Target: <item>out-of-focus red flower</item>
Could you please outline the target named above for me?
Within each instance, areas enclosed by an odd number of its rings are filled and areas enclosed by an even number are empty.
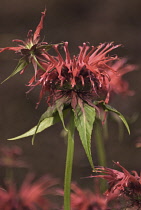
[[[72,190],[73,192],[71,194],[71,209],[74,210],[108,210],[108,201],[106,197],[97,193],[94,193],[88,190],[84,190],[80,189],[77,185],[73,184],[72,185]]]
[[[128,95],[132,96],[134,93],[133,91],[129,90],[129,86],[128,82],[123,79],[123,75],[136,69],[138,67],[135,65],[127,64],[127,59],[123,58],[118,60],[110,63],[111,67],[114,71],[109,71],[108,74],[111,79],[110,82],[110,90],[115,93],[117,94]]]
[[[111,77],[110,79],[109,72],[114,70],[107,64],[112,61],[117,59],[117,56],[112,57],[107,54],[120,45],[113,45],[113,43],[107,43],[101,44],[97,47],[92,46],[92,48],[85,43],[79,47],[80,51],[78,55],[71,58],[68,48],[68,42],[64,42],[65,59],[63,59],[58,49],[58,45],[54,46],[55,50],[57,53],[56,57],[51,56],[45,51],[46,59],[50,61],[49,63],[42,63],[42,65],[46,71],[38,70],[37,75],[30,80],[29,85],[32,88],[37,85],[41,85],[40,101],[44,94],[48,95],[47,96],[47,101],[49,105],[55,103],[55,101],[61,98],[65,98],[65,103],[70,104],[75,109],[76,105],[78,104],[78,100],[81,100],[87,103],[91,106],[94,106],[93,101],[108,101],[108,95],[110,90],[109,88]]]
[[[112,169],[104,167],[99,167],[97,168],[98,172],[103,173],[102,175],[97,175],[93,177],[100,177],[107,180],[109,185],[109,188],[105,193],[106,196],[115,197],[124,196],[124,195],[128,197],[131,203],[131,206],[136,206],[139,208],[141,208],[141,176],[138,175],[136,171],[132,171],[132,174],[130,173],[122,166],[118,163],[118,162],[114,164],[118,165],[122,170],[122,172]]]
[[[52,205],[48,198],[46,196],[49,194],[55,194],[55,189],[52,187],[57,184],[56,180],[53,179],[47,176],[41,178],[33,183],[33,175],[29,174],[24,181],[20,189],[18,191],[15,185],[10,182],[7,186],[7,188],[6,190],[2,189],[0,189],[0,210],[36,210],[40,209],[45,210],[50,210]]]
[[[21,158],[22,152],[21,148],[17,147],[19,146],[14,146],[10,148],[10,147],[3,146],[0,150],[0,164],[1,166],[10,167],[10,168],[13,167],[28,167],[28,166]]]
[[[33,35],[32,30],[29,30],[28,35],[27,33],[27,38],[25,41],[16,39],[17,40],[13,40],[13,42],[22,43],[15,47],[10,47],[0,48],[0,52],[2,52],[6,50],[11,50],[17,52],[15,53],[20,53],[20,54],[22,57],[22,61],[26,61],[25,66],[23,63],[23,70],[25,69],[28,64],[28,63],[32,62],[32,63],[34,67],[36,72],[37,66],[37,62],[41,63],[39,61],[43,59],[44,49],[45,51],[48,47],[48,43],[46,42],[39,42],[40,40],[40,33],[43,27],[43,23],[45,16],[46,12],[46,8],[42,14],[41,19]]]
[[[141,148],[141,136],[138,136],[135,142],[135,146],[138,148]]]

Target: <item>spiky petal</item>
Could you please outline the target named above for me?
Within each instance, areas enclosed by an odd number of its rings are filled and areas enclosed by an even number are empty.
[[[48,176],[42,177],[40,179],[35,182],[33,182],[33,178],[34,178],[33,174],[29,174],[24,181],[22,185],[18,191],[14,183],[8,183],[7,185],[7,189],[5,190],[1,188],[0,191],[0,209],[3,210],[9,210],[14,209],[21,210],[25,209],[32,210],[36,210],[40,209],[47,210],[51,209],[52,204],[46,196],[46,195],[51,194],[55,194],[56,192],[53,187],[56,185],[56,180],[52,179]]]
[[[131,206],[138,206],[140,209],[141,205],[141,176],[138,175],[136,171],[132,171],[132,173],[128,172],[124,167],[119,164],[119,162],[114,163],[122,169],[122,172],[112,169],[104,167],[98,167],[96,171],[102,173],[102,175],[98,175],[92,176],[90,177],[97,177],[102,178],[107,180],[109,185],[109,189],[105,192],[106,197],[110,196],[114,197],[125,196],[130,200],[131,204]]]
[[[58,56],[53,57],[48,52],[44,57],[50,62],[42,64],[46,70],[46,72],[42,72],[39,68],[36,79],[34,76],[30,81],[28,85],[32,87],[40,85],[42,86],[40,94],[40,101],[44,94],[47,94],[48,99],[47,100],[48,104],[54,104],[56,100],[66,95],[67,103],[70,103],[75,110],[75,106],[76,108],[78,98],[92,106],[94,101],[101,101],[101,100],[105,101],[108,95],[109,91],[109,84],[110,78],[108,74],[109,71],[114,71],[108,64],[109,62],[117,59],[117,56],[112,57],[107,55],[110,51],[120,46],[118,45],[113,46],[113,43],[107,43],[101,44],[97,47],[91,46],[85,43],[79,47],[80,51],[78,55],[71,58],[68,48],[68,42],[64,43],[65,60],[61,55],[58,48],[58,45],[55,45],[54,48]]]

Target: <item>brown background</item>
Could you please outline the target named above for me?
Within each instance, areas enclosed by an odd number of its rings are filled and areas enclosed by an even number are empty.
[[[41,37],[50,43],[57,43],[61,41],[69,41],[70,51],[77,54],[78,50],[77,46],[87,41],[94,45],[104,42],[109,42],[113,41],[117,44],[122,44],[125,46],[113,51],[121,57],[124,56],[129,58],[130,63],[134,63],[139,65],[139,70],[128,74],[124,77],[129,81],[131,89],[136,90],[136,95],[132,97],[113,97],[112,105],[124,114],[127,118],[131,118],[137,112],[138,118],[135,122],[131,124],[131,134],[129,137],[125,129],[124,141],[118,142],[118,129],[117,125],[114,121],[110,121],[109,130],[110,137],[105,143],[107,158],[107,166],[113,167],[112,160],[118,161],[129,170],[140,170],[140,166],[141,148],[135,148],[135,143],[141,134],[141,81],[141,60],[141,0],[126,0],[122,1],[116,0],[53,0],[5,0],[0,2],[0,47],[13,46],[12,39],[25,39],[29,29],[35,29],[40,19],[40,12],[47,8],[47,15]],[[36,125],[41,114],[46,110],[46,105],[43,101],[36,111],[35,105],[38,100],[38,91],[36,90],[26,96],[25,92],[28,90],[27,83],[33,73],[33,69],[29,69],[22,75],[17,75],[0,86],[0,145],[18,145],[22,147],[26,158],[31,165],[33,169],[39,176],[45,173],[49,173],[56,177],[63,179],[65,162],[66,146],[64,139],[60,135],[62,128],[61,124],[55,125],[37,136],[34,147],[31,144],[31,138],[28,138],[12,142],[5,139],[19,135]],[[87,184],[89,180],[80,180],[81,177],[90,175],[91,169],[84,152],[79,139],[76,134],[74,166],[73,171],[73,180],[77,180],[83,185]],[[0,55],[0,81],[3,81],[13,70],[17,63],[16,56],[11,52],[5,52]],[[97,166],[96,148],[94,142],[94,138],[92,138],[93,145],[92,149],[94,162]]]

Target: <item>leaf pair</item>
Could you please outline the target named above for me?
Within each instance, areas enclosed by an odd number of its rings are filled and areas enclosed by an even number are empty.
[[[85,151],[88,159],[92,168],[94,169],[94,168],[91,151],[91,137],[93,129],[93,125],[96,119],[96,110],[95,108],[90,106],[86,103],[83,104],[79,102],[75,110],[71,113],[73,116],[74,121],[74,125],[79,133],[80,138]],[[46,112],[42,115],[37,125],[31,129],[27,132],[21,135],[14,138],[8,139],[11,140],[15,140],[34,135],[33,136],[32,141],[33,145],[34,141],[36,134],[41,132],[51,126],[60,121],[62,121],[62,123],[64,128],[68,133],[69,128],[66,128],[64,121],[64,119],[69,109],[64,109],[64,105],[63,100],[58,100],[54,106],[48,108]],[[108,111],[116,113],[120,118],[123,122],[127,129],[129,134],[130,134],[130,130],[128,125],[123,115],[114,108],[104,103],[100,103],[105,111]]]

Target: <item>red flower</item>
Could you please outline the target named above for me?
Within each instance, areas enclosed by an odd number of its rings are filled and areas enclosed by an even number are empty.
[[[80,51],[78,55],[71,58],[68,48],[68,44],[69,43],[65,42],[64,47],[65,55],[65,59],[63,59],[58,49],[58,45],[54,46],[56,53],[57,51],[57,56],[55,57],[50,56],[47,52],[45,52],[46,58],[50,62],[46,63],[42,62],[42,66],[47,70],[44,72],[39,69],[37,73],[37,77],[33,77],[29,82],[29,86],[33,87],[41,84],[42,88],[40,94],[40,101],[44,94],[47,94],[47,101],[49,105],[55,104],[55,101],[61,98],[64,98],[66,104],[70,104],[75,110],[78,100],[82,100],[92,106],[94,106],[93,101],[108,101],[109,88],[110,82],[109,71],[115,71],[108,64],[109,62],[117,59],[117,56],[113,57],[106,55],[111,51],[119,46],[119,45],[114,46],[112,43],[108,43],[100,44],[96,49],[94,46],[90,47],[85,43],[79,47]]]
[[[47,176],[43,177],[36,181],[37,182],[32,183],[33,177],[33,175],[29,174],[23,183],[20,189],[18,191],[17,189],[15,185],[16,184],[9,183],[7,190],[5,190],[1,188],[0,191],[0,210],[12,210],[10,209],[19,210],[39,210],[37,209],[50,210],[51,208],[51,204],[46,196],[46,195],[51,194],[55,194],[55,190],[52,188],[56,183],[56,181]]]
[[[118,163],[118,162],[114,164],[118,165],[121,168],[123,172],[104,167],[99,167],[97,168],[98,172],[105,173],[102,175],[97,175],[93,177],[100,177],[107,180],[109,185],[109,188],[105,193],[106,196],[115,197],[123,196],[123,195],[127,196],[130,200],[132,206],[136,206],[141,207],[141,176],[138,175],[136,171],[132,171],[132,174],[130,173],[123,167]]]
[[[1,151],[0,158],[0,165],[3,166],[12,168],[13,167],[25,167],[29,166],[22,160],[21,161],[22,150],[17,146],[13,146],[12,148],[6,147],[2,147],[0,150]]]
[[[123,75],[131,71],[135,70],[137,66],[136,65],[126,64],[127,60],[128,59],[123,58],[123,59],[118,60],[112,63],[111,64],[111,68],[115,71],[109,71],[108,73],[111,79],[110,82],[110,90],[115,93],[118,94],[129,95],[133,95],[134,93],[133,91],[129,90],[129,86],[128,81],[127,83],[124,79],[123,81]]]
[[[23,71],[28,64],[28,63],[32,62],[36,72],[37,67],[37,63],[42,59],[43,59],[44,50],[48,49],[49,45],[45,42],[39,42],[40,40],[40,31],[41,31],[43,27],[43,23],[46,12],[46,8],[42,14],[41,19],[33,35],[32,30],[29,31],[27,35],[27,39],[25,41],[16,39],[17,40],[13,40],[13,42],[22,43],[15,47],[10,47],[0,48],[0,52],[2,52],[6,50],[11,50],[17,52],[15,53],[19,53],[23,56],[22,57],[21,61],[26,63],[23,63]]]
[[[73,192],[71,194],[71,209],[74,210],[108,210],[108,201],[106,197],[102,195],[98,194],[95,194],[88,190],[82,190],[74,184],[72,184],[72,188]]]

